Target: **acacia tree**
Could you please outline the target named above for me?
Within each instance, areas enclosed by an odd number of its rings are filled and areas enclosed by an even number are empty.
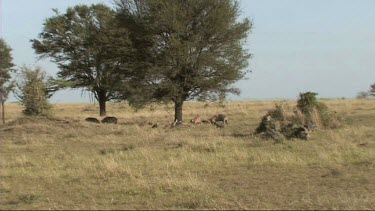
[[[175,111],[175,121],[182,122],[182,110],[184,101],[200,98],[221,97],[227,93],[234,93],[239,94],[239,90],[231,86],[235,82],[243,78],[246,73],[246,68],[251,55],[242,47],[252,27],[252,23],[248,18],[238,22],[239,10],[239,2],[232,0],[117,0],[118,12],[118,18],[121,24],[130,30],[130,36],[139,61],[133,68],[138,69],[137,74],[138,79],[136,84],[139,92],[136,98],[131,98],[131,103],[136,103],[143,100],[149,102],[157,101],[174,103]]]
[[[372,86],[371,84],[370,92],[369,92],[371,96],[374,96],[375,98],[375,82]]]
[[[118,88],[126,80],[125,75],[127,58],[126,56],[129,44],[125,28],[118,28],[116,25],[115,12],[110,8],[102,4],[90,5],[92,6],[80,5],[74,7],[68,8],[65,14],[61,14],[55,9],[55,15],[45,21],[43,31],[39,35],[39,39],[32,39],[33,47],[40,58],[50,57],[57,64],[60,69],[58,73],[59,78],[70,82],[69,86],[73,88],[84,88],[93,93],[94,97],[98,100],[100,109],[100,116],[106,116],[106,102],[115,98]],[[121,52],[121,57],[118,56]]]
[[[2,120],[4,125],[5,123],[5,102],[7,98],[9,93],[11,90],[13,86],[12,84],[7,84],[11,78],[11,72],[14,70],[11,68],[15,66],[12,62],[13,59],[11,53],[12,49],[7,45],[3,39],[0,39],[0,101],[2,109],[1,108],[2,116]]]

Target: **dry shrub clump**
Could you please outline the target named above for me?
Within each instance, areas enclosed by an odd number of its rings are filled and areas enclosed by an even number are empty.
[[[333,129],[339,127],[341,123],[340,119],[336,112],[329,111],[328,107],[324,103],[320,102],[316,99],[317,93],[311,92],[304,93],[300,93],[300,96],[297,102],[297,108],[302,114],[304,118],[302,123],[306,125],[311,129],[312,127],[318,129]]]
[[[263,116],[260,124],[256,129],[255,133],[260,134],[263,138],[279,140],[297,138],[307,140],[310,136],[310,132],[319,129],[333,129],[339,127],[341,123],[340,119],[336,112],[331,112],[326,105],[321,102],[318,102],[316,98],[317,93],[309,92],[301,93],[296,106],[292,108],[285,102],[280,103],[275,105],[276,108]]]

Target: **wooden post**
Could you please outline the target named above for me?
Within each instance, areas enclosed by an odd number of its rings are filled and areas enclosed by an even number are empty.
[[[1,111],[2,109],[2,101],[0,104],[1,109],[0,107]],[[0,118],[2,119],[2,114],[0,114]]]
[[[2,104],[2,117],[3,125],[5,125],[5,104],[3,100],[1,104]]]
[[[2,121],[4,125],[5,123],[5,107],[4,109],[5,105],[5,92],[6,92],[4,87],[0,87],[0,101],[2,113]]]

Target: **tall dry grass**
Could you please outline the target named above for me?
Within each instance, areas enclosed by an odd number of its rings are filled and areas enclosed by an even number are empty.
[[[320,130],[314,133],[309,141],[292,140],[281,143],[262,140],[252,135],[262,116],[269,110],[273,108],[276,101],[257,101],[229,102],[223,107],[215,104],[187,103],[184,109],[184,119],[188,120],[198,114],[205,118],[217,113],[225,113],[229,118],[229,125],[223,129],[218,129],[210,125],[193,125],[187,128],[163,128],[173,120],[173,109],[165,107],[148,108],[135,112],[125,104],[109,104],[108,113],[119,118],[119,125],[107,125],[87,123],[83,120],[90,116],[98,118],[98,105],[80,104],[54,104],[54,113],[52,118],[26,118],[21,115],[21,107],[14,104],[7,104],[7,125],[0,125],[0,157],[1,161],[0,182],[0,209],[10,210],[15,209],[357,209],[374,209],[375,172],[374,168],[375,160],[375,102],[371,100],[326,100],[328,107],[344,117],[344,125],[334,130]],[[139,126],[144,121],[162,124],[159,128],[153,129],[149,125]],[[287,103],[294,106],[294,100]]]

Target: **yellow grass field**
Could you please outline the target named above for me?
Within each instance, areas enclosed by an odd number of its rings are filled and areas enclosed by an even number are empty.
[[[375,100],[324,100],[330,109],[336,111],[344,120],[343,126],[334,130],[321,130],[313,133],[310,141],[290,140],[279,143],[260,139],[252,135],[261,118],[278,101],[255,101],[229,102],[224,105],[187,102],[184,107],[184,120],[188,121],[198,114],[207,119],[215,113],[225,113],[229,118],[229,125],[222,130],[210,125],[194,125],[184,128],[163,128],[173,120],[173,109],[162,106],[143,109],[137,112],[133,111],[127,104],[108,104],[108,116],[117,116],[120,124],[110,125],[88,123],[83,120],[88,117],[98,117],[98,105],[88,104],[54,104],[52,118],[41,118],[23,117],[22,107],[13,103],[6,104],[7,123],[0,126],[0,159],[1,165],[0,178],[0,210],[27,209],[101,209],[105,210],[118,209],[334,209],[375,210]],[[138,126],[143,122],[159,123],[160,127],[152,129],[149,124]],[[295,101],[289,101],[289,105],[294,105]]]

